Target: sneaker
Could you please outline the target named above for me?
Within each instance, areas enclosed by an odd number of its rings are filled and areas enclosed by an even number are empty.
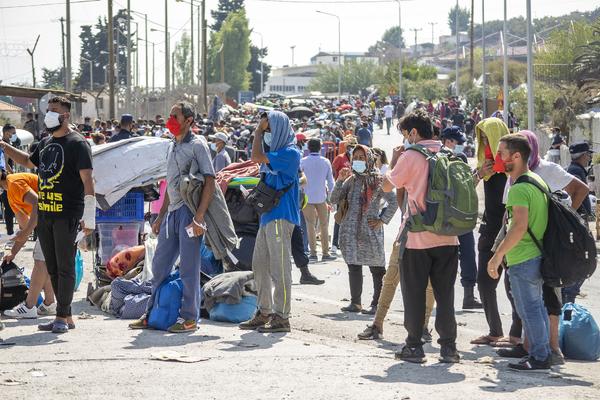
[[[442,345],[441,347],[439,361],[442,363],[456,363],[460,362],[460,357],[455,344],[451,344],[453,345]]]
[[[358,313],[361,312],[363,306],[351,303],[348,306],[344,307],[341,308],[341,311],[346,312]]]
[[[425,329],[424,328],[422,335],[422,341],[426,343],[431,343],[433,338],[432,337],[431,330]]]
[[[149,329],[148,322],[146,315],[144,314],[137,320],[133,322],[128,325],[130,329]]]
[[[509,358],[518,358],[520,359],[528,356],[529,354],[524,348],[522,344],[519,344],[511,348],[502,348],[497,350],[496,352],[500,357]]]
[[[363,340],[377,340],[383,337],[382,332],[380,328],[373,324],[374,325],[367,325],[367,328],[362,332],[358,334],[358,339]]]
[[[318,256],[314,255],[310,255],[309,258],[309,263],[318,263],[319,261]]]
[[[329,255],[323,255],[321,260],[322,262],[333,261],[337,260],[337,256],[332,255],[328,254]]]
[[[38,306],[37,311],[38,315],[45,316],[49,316],[56,315],[56,309],[57,305],[55,301],[53,304],[47,305],[44,303],[40,304],[40,306]]]
[[[193,320],[186,320],[182,317],[178,317],[177,322],[168,328],[168,332],[175,333],[195,332],[198,328],[197,325],[197,321]]]
[[[265,315],[263,314],[259,311],[257,311],[255,315],[252,319],[247,321],[240,324],[239,323],[239,328],[243,330],[255,330],[263,326],[268,323],[270,319],[269,315]]]
[[[539,361],[534,358],[530,356],[524,358],[517,363],[509,363],[508,367],[513,370],[523,372],[549,372],[551,365],[551,356],[549,355],[545,361]]]
[[[300,280],[300,284],[315,285],[321,285],[325,283],[325,281],[317,278],[313,275],[310,273],[301,276]]]
[[[330,254],[333,255],[337,256],[338,254],[338,248],[335,246],[331,246],[330,250]]]
[[[258,328],[258,332],[263,333],[273,333],[286,332],[290,332],[290,326],[289,319],[284,318],[274,313],[266,324]]]
[[[413,363],[423,363],[426,361],[425,354],[423,350],[422,346],[409,347],[408,345],[405,345],[400,352],[395,353],[395,359]]]
[[[552,350],[551,355],[551,361],[550,359],[551,366],[562,365],[566,364],[565,363],[565,360],[563,355],[561,352]]]
[[[10,310],[5,310],[4,315],[11,318],[20,319],[36,319],[38,316],[38,311],[36,307],[28,308],[25,302],[23,302]]]
[[[372,305],[367,309],[362,309],[361,312],[362,314],[367,315],[375,315],[377,311],[377,306]]]

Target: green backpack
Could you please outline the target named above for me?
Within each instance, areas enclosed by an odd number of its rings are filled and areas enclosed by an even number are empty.
[[[429,164],[428,181],[428,188],[426,196],[426,209],[415,215],[410,215],[409,232],[420,232],[427,231],[446,236],[458,236],[472,231],[476,226],[478,215],[478,199],[470,167],[462,160],[447,149],[442,148],[437,154],[420,145],[414,145],[408,149],[413,150],[425,156]]]

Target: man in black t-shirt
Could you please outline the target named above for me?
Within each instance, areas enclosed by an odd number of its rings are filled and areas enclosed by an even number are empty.
[[[76,247],[75,242],[80,226],[87,235],[95,229],[95,202],[92,169],[91,149],[85,138],[76,132],[70,130],[69,123],[71,104],[65,97],[55,97],[49,100],[45,121],[46,129],[51,135],[42,140],[31,155],[17,149],[4,142],[0,143],[6,154],[16,162],[30,169],[38,168],[38,219],[37,232],[57,301],[57,310],[56,319],[52,322],[38,326],[39,330],[63,334],[74,327],[71,311],[71,305],[75,283],[75,261]]]

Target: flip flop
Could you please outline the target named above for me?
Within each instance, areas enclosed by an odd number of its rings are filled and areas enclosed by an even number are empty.
[[[510,337],[504,337],[494,342],[491,342],[490,345],[494,347],[506,348],[510,348],[514,347],[519,343],[513,343],[515,342],[511,341]]]
[[[484,335],[472,340],[471,340],[470,344],[481,345],[491,345],[492,342],[495,342],[502,338],[500,337],[492,337],[488,335]]]

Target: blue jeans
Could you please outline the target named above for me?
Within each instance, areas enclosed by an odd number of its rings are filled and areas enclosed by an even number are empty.
[[[201,259],[200,250],[201,237],[189,238],[185,228],[192,222],[193,216],[192,212],[185,205],[172,212],[169,212],[161,224],[156,250],[152,263],[152,293],[147,306],[147,312],[151,309],[158,289],[162,283],[170,274],[178,257],[180,258],[179,271],[183,289],[182,304],[179,312],[180,316],[186,320],[198,320],[200,312],[200,303],[201,299],[200,284]]]
[[[550,354],[549,338],[548,334],[549,330],[549,321],[548,314],[545,308],[542,295],[542,289],[543,281],[541,273],[541,257],[538,257],[509,267],[508,271],[512,294],[514,299],[515,306],[524,326],[525,333],[530,342],[529,354],[539,361],[545,361]]]
[[[459,250],[461,285],[465,288],[474,287],[477,279],[477,268],[475,250],[474,232],[470,232],[458,237],[460,245]]]

